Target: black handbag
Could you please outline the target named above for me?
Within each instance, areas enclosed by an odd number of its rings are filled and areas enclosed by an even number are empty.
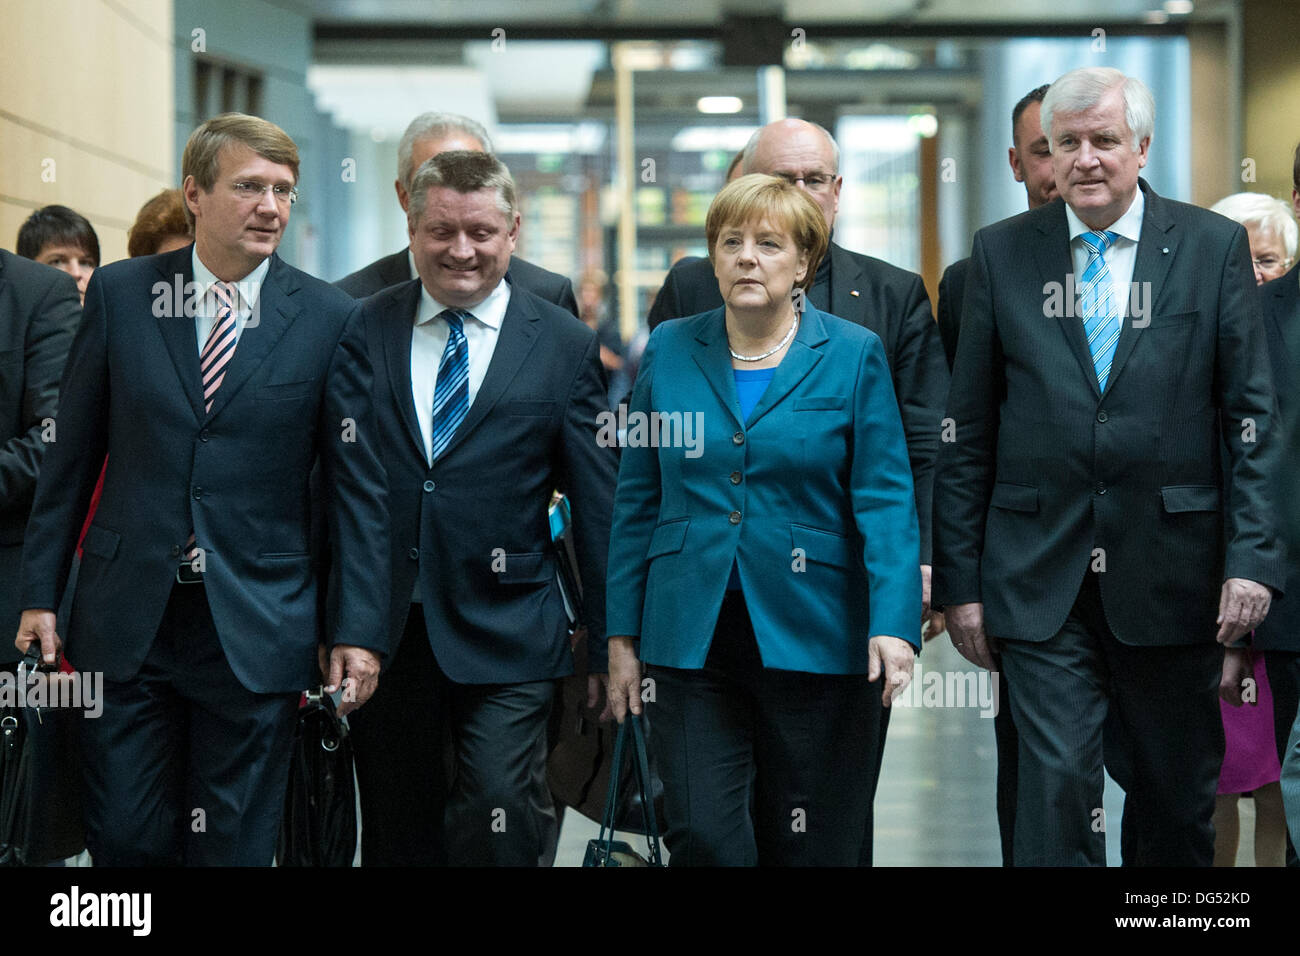
[[[279,866],[348,867],[352,865],[356,850],[357,821],[352,752],[347,727],[337,715],[332,699],[318,688],[307,693],[298,713],[285,806],[276,858]]]
[[[622,776],[623,756],[627,737],[632,736],[634,776],[636,786],[640,793],[642,807],[650,804],[649,791],[650,771],[641,719],[629,713],[619,726],[614,746],[614,757],[599,838],[589,840],[583,867],[662,867],[657,821],[654,813],[646,814],[648,857],[642,857],[627,842],[613,840],[619,802],[619,781]]]
[[[82,808],[82,784],[79,748],[81,711],[73,708],[21,706],[0,707],[0,866],[39,866],[79,854],[85,847]],[[41,665],[39,644],[32,644],[18,671],[17,681],[28,681],[27,673],[40,672],[35,680],[50,681],[70,680],[70,676]]]

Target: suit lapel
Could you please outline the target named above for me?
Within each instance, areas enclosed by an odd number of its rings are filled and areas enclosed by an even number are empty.
[[[796,388],[823,357],[819,347],[828,340],[821,314],[815,309],[810,308],[803,313],[794,339],[787,353],[775,370],[774,375],[749,417],[746,428],[752,428],[757,422]]]
[[[229,404],[273,350],[283,335],[299,314],[300,308],[291,298],[298,290],[297,280],[289,268],[274,253],[253,312],[241,333],[236,347],[220,386],[213,397],[213,403],[208,419],[215,418]]]
[[[161,279],[151,292],[152,302],[160,302],[160,293],[168,297],[169,308],[154,310],[164,344],[172,360],[178,379],[179,390],[189,402],[197,420],[202,420],[205,416],[196,330],[194,317],[186,308],[193,281],[193,246],[189,245],[157,258],[156,266]]]
[[[1139,184],[1145,195],[1143,222],[1130,288],[1143,289],[1148,282],[1151,296],[1140,296],[1140,300],[1151,310],[1159,300],[1162,288],[1177,249],[1178,239],[1171,231],[1174,225],[1160,197],[1143,181],[1139,179]],[[1123,304],[1123,319],[1108,381],[1108,389],[1117,380],[1151,316],[1133,317],[1129,314],[1132,297],[1131,293]],[[1143,325],[1138,325],[1134,318],[1138,319]]]
[[[1061,306],[1057,318],[1068,345],[1079,363],[1081,370],[1095,397],[1100,398],[1100,390],[1083,326],[1082,319],[1078,316],[1071,295],[1077,291],[1069,278],[1073,271],[1068,224],[1064,204],[1051,203],[1036,218],[1036,225],[1043,239],[1034,246],[1034,255],[1039,274],[1040,286],[1034,292],[1034,299],[1041,302],[1050,283],[1055,283],[1062,291]]]
[[[830,294],[828,298],[831,313],[859,324],[863,324],[864,302],[862,290],[865,280],[862,268],[857,260],[845,250],[831,242],[829,253],[831,257],[830,280]]]
[[[411,353],[413,325],[421,297],[421,285],[419,280],[409,280],[400,288],[390,308],[385,308],[380,318],[384,350],[389,382],[395,404],[420,461],[427,465],[426,453],[412,394]]]
[[[731,415],[737,427],[745,427],[740,415],[739,403],[725,331],[725,308],[716,308],[701,321],[695,337],[696,342],[692,355],[721,404]]]
[[[514,287],[501,324],[496,345],[483,381],[463,421],[438,460],[444,460],[473,431],[500,399],[515,378],[534,346],[541,331],[541,317],[527,300],[526,294]]]

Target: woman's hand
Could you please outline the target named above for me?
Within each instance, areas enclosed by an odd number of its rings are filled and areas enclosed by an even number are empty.
[[[894,699],[906,688],[912,679],[915,652],[911,644],[900,638],[884,635],[870,637],[869,646],[869,680],[873,682],[880,678],[883,666],[884,677],[882,695],[883,706],[889,707]]]
[[[609,673],[607,692],[607,708],[620,725],[629,711],[638,717],[642,712],[642,703],[640,694],[641,666],[633,648],[633,638],[628,636],[609,636],[608,641]],[[608,715],[602,714],[602,720]]]

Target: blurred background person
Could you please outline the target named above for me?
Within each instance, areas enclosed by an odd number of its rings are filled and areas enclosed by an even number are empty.
[[[141,208],[128,234],[128,254],[130,258],[172,251],[194,242],[193,228],[186,216],[183,198],[180,189],[166,189],[147,201]]]
[[[917,522],[907,447],[884,348],[876,333],[794,300],[795,289],[807,292],[830,242],[823,210],[806,191],[776,176],[747,175],[722,189],[707,212],[706,235],[723,307],[661,326],[651,337],[635,386],[629,423],[642,417],[699,426],[692,440],[637,442],[631,425],[619,472],[607,585],[611,707],[618,719],[641,710],[640,654],[656,684],[652,740],[664,785],[666,841],[674,865],[857,865],[867,833],[882,710],[907,683],[919,642],[920,579]]]
[[[78,292],[84,305],[85,291],[91,275],[100,263],[100,246],[97,234],[86,218],[68,207],[60,205],[49,205],[35,211],[20,227],[15,248],[18,255],[58,269],[72,276],[77,284]]]
[[[579,318],[596,332],[600,350],[600,357],[609,383],[608,392],[610,406],[614,407],[620,398],[627,395],[631,382],[627,372],[626,352],[612,311],[609,307],[608,291],[609,287],[608,278],[602,270],[592,269],[585,273],[579,284],[578,296]]]
[[[1247,231],[1257,285],[1282,277],[1295,261],[1300,232],[1289,204],[1282,200],[1260,193],[1242,192],[1227,196],[1210,207],[1212,211],[1240,223]]]
[[[1300,636],[1294,620],[1289,627],[1267,618],[1259,630],[1264,636],[1249,646],[1227,647],[1220,694],[1226,747],[1219,783],[1214,818],[1216,836],[1214,865],[1235,866],[1239,841],[1238,799],[1245,794],[1253,796],[1255,811],[1254,857],[1257,866],[1283,866],[1286,853],[1286,829],[1280,783],[1281,757],[1275,720],[1282,720],[1286,729],[1291,724],[1278,710],[1295,714],[1294,677],[1289,680],[1290,691],[1283,690],[1283,708],[1277,708],[1266,664],[1264,647],[1271,644],[1277,647],[1268,654],[1280,653],[1292,658],[1281,662],[1286,668],[1300,650]],[[1300,232],[1287,202],[1260,193],[1244,192],[1227,196],[1214,204],[1210,209],[1241,224],[1247,232],[1257,285],[1283,276],[1295,258]],[[1283,360],[1287,353],[1280,340],[1281,330],[1272,316],[1266,321],[1279,408],[1291,397],[1281,386],[1291,378]],[[1253,678],[1253,694],[1243,694],[1244,679]],[[1280,601],[1275,612],[1285,613],[1286,601]]]

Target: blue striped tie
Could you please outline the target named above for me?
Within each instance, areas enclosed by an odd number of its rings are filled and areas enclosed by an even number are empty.
[[[1090,251],[1090,257],[1084,271],[1079,296],[1084,327],[1100,390],[1105,390],[1121,328],[1121,319],[1114,307],[1112,281],[1104,254],[1118,236],[1116,232],[1090,231],[1079,236]]]
[[[465,417],[469,406],[468,378],[469,374],[468,349],[462,325],[470,313],[454,309],[446,309],[437,316],[446,320],[449,330],[449,336],[440,362],[435,388],[432,429],[433,460],[437,458],[445,449]]]

